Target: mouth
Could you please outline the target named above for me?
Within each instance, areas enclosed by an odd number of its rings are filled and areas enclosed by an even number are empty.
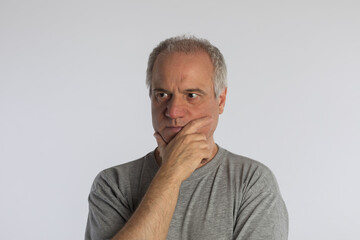
[[[181,131],[183,128],[184,127],[178,126],[168,126],[170,127],[166,127],[166,131],[167,130],[173,133],[177,133]]]

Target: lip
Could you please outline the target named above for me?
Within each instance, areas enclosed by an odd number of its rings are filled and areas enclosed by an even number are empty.
[[[173,127],[166,127],[166,130],[170,131],[174,133],[178,133],[179,132],[184,128],[179,126],[175,126]]]

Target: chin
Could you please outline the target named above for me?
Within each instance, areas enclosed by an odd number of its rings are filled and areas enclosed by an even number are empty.
[[[175,136],[176,135],[172,136],[165,136],[167,137],[162,136],[163,140],[168,144]]]
[[[167,133],[169,132],[161,134],[162,137],[165,142],[168,143],[173,139],[176,137],[177,133]]]

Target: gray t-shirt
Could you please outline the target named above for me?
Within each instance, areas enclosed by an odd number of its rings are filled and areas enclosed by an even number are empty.
[[[167,240],[185,239],[194,240],[229,240],[233,239],[252,240],[286,240],[288,235],[288,215],[275,178],[271,171],[261,163],[232,153],[220,147],[217,153],[209,163],[198,169],[186,180],[182,183],[176,208],[170,225]],[[87,240],[111,239],[125,224],[139,204],[155,174],[159,168],[154,157],[154,152],[151,152],[144,157],[137,160],[107,169],[99,173],[94,182],[89,197],[89,213],[85,238]]]

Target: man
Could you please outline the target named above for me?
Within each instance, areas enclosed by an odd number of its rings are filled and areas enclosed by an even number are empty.
[[[150,93],[154,134],[158,147],[143,158],[102,171],[95,180],[89,196],[89,214],[85,239],[197,239],[257,239],[274,239],[278,240],[287,239],[288,225],[287,211],[279,191],[275,178],[269,169],[260,163],[232,153],[215,144],[213,134],[216,128],[219,115],[223,112],[227,95],[226,68],[223,57],[218,49],[205,40],[192,37],[174,37],[161,42],[149,56],[147,74],[147,83]]]

